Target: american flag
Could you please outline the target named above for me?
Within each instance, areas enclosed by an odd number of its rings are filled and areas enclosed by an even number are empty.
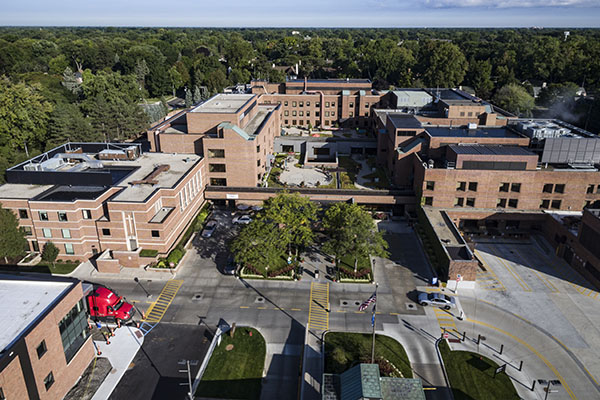
[[[359,306],[359,311],[363,311],[371,304],[375,303],[377,299],[377,295],[375,291],[368,299]]]

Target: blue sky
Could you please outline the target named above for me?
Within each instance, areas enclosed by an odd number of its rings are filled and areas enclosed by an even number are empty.
[[[143,0],[0,0],[0,25],[93,26],[142,26],[255,27],[451,27],[529,27],[533,26],[554,27],[600,27],[600,0],[360,0],[298,0],[294,1],[250,0],[181,0],[175,1]]]

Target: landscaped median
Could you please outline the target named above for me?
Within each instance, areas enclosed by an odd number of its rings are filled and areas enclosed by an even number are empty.
[[[504,373],[495,374],[495,370],[500,366],[490,359],[475,353],[464,351],[452,351],[446,341],[442,340],[439,345],[439,348],[453,393],[455,400],[490,399],[507,400],[520,398],[510,378]]]
[[[208,365],[196,392],[196,396],[212,398],[243,399],[251,400],[260,398],[262,380],[266,351],[266,344],[264,338],[255,328],[238,327],[235,331],[231,330],[221,336],[221,341],[212,354]]]
[[[330,373],[339,374],[347,370],[358,363],[371,363],[372,334],[368,334],[341,332],[328,332],[325,337],[325,372]],[[376,335],[375,348],[375,361],[379,366],[380,372],[382,376],[396,377],[401,378],[413,378],[412,369],[407,355],[401,344],[392,338],[384,335]]]

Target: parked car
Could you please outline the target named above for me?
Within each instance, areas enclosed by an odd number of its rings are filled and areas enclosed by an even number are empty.
[[[201,236],[206,238],[211,237],[215,230],[217,226],[217,222],[213,220],[207,222],[201,234]]]
[[[418,296],[418,301],[421,306],[427,306],[429,305],[439,307],[448,310],[452,308],[456,307],[456,301],[454,297],[448,296],[439,292],[425,293],[427,292],[421,292]]]
[[[233,218],[233,223],[240,224],[249,224],[252,220],[252,218],[250,216],[246,215],[240,215],[242,216],[237,216]]]
[[[227,261],[226,265],[223,269],[223,273],[227,275],[235,275],[237,271],[238,267],[238,264],[234,262],[233,256],[230,256]]]

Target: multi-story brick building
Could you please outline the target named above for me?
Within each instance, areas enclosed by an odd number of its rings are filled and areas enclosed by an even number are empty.
[[[81,283],[72,279],[64,278],[1,274],[0,279],[0,299],[4,312],[0,314],[2,329],[0,336],[0,398],[17,400],[22,399],[62,399],[75,384],[94,357],[94,350],[88,324]]]
[[[0,203],[15,213],[26,233],[31,251],[39,251],[46,242],[52,241],[60,250],[58,258],[66,260],[83,260],[108,250],[126,266],[136,267],[140,265],[139,254],[142,249],[152,249],[161,254],[168,253],[203,203],[205,182],[204,159],[196,154],[142,153],[139,145],[123,144],[68,143],[7,170],[7,184],[0,186]]]

